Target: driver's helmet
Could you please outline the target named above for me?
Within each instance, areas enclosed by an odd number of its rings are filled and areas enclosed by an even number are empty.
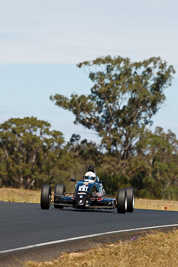
[[[96,180],[96,174],[90,171],[86,173],[85,174],[83,178],[84,181],[90,183],[94,183]]]

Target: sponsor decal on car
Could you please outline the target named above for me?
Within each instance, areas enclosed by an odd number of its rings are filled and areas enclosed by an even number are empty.
[[[78,191],[82,191],[87,192],[88,190],[88,186],[84,185],[80,186],[79,185]]]

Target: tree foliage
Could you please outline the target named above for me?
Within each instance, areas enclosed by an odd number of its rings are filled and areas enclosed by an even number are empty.
[[[11,119],[5,122],[0,125],[0,185],[15,187],[34,188],[38,188],[44,183],[49,183],[53,185],[60,182],[64,182],[71,191],[73,186],[69,185],[70,177],[81,179],[90,164],[94,165],[101,180],[105,180],[105,188],[107,193],[115,194],[119,187],[133,186],[136,190],[136,196],[152,198],[163,198],[176,199],[178,194],[177,190],[178,186],[178,141],[174,133],[170,131],[164,133],[162,128],[157,127],[154,133],[148,130],[141,135],[133,152],[130,156],[127,161],[119,161],[116,155],[105,152],[101,150],[99,145],[85,139],[83,141],[79,135],[73,134],[69,142],[65,143],[62,133],[58,131],[49,131],[50,123],[33,118],[15,119]]]
[[[144,135],[140,137],[139,143],[137,147],[137,156],[133,160],[132,165],[136,159],[136,169],[132,171],[134,171],[133,181],[143,184],[140,188],[140,195],[145,195],[146,189],[150,188],[149,189],[149,197],[166,198],[171,198],[171,194],[174,194],[174,198],[177,193],[178,193],[176,189],[178,184],[177,185],[178,177],[178,141],[176,138],[175,134],[168,130],[168,133],[164,133],[162,127],[156,127],[155,132],[146,131]],[[137,163],[140,162],[141,166]]]
[[[1,155],[0,176],[4,185],[9,186],[29,188],[33,186],[33,185],[37,187],[43,182],[52,178],[54,178],[58,169],[56,171],[56,164],[61,165],[63,160],[65,161],[63,154],[63,150],[62,146],[64,143],[64,139],[62,133],[58,131],[49,131],[50,123],[31,117],[32,118],[27,117],[22,119],[11,119],[5,122],[0,125],[0,143]]]
[[[81,124],[85,127],[96,131],[101,138],[101,143],[108,153],[112,154],[116,154],[119,159],[126,160],[134,148],[138,140],[140,135],[144,130],[145,126],[152,124],[152,118],[157,112],[165,99],[164,89],[171,85],[172,77],[175,71],[172,66],[167,66],[167,63],[159,58],[154,57],[140,62],[132,62],[127,58],[118,57],[114,58],[108,57],[98,58],[92,61],[78,64],[78,68],[90,68],[89,77],[93,83],[90,95],[82,95],[72,94],[70,98],[57,94],[49,98],[58,106],[73,112],[75,119],[74,123]]]

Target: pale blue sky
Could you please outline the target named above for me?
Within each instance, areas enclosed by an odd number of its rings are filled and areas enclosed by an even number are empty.
[[[154,119],[154,126],[159,125],[166,130],[170,129],[178,135],[178,121],[177,117],[178,111],[178,30],[178,1],[174,0],[127,0],[123,1],[113,0],[92,0],[88,1],[78,0],[33,0],[29,1],[19,0],[0,0],[0,123],[12,117],[34,116],[40,119],[49,121],[54,129],[61,130],[68,141],[72,133],[78,133],[88,139],[97,141],[97,136],[81,126],[74,126],[72,122],[74,118],[72,114],[57,107],[48,99],[51,94],[60,93],[69,96],[72,92],[81,93],[89,93],[91,83],[85,73],[75,65],[85,60],[91,60],[99,56],[111,55],[128,57],[132,60],[140,60],[155,56],[159,56],[174,66],[177,72],[172,86],[166,90],[167,101]]]

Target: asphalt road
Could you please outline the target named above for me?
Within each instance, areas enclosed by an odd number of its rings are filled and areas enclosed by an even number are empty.
[[[83,210],[83,211],[66,208],[62,210],[54,209],[53,205],[49,210],[41,210],[39,204],[14,203],[0,202],[0,253],[5,250],[8,250],[46,242],[71,238],[76,237],[119,230],[141,228],[145,227],[178,224],[178,212],[170,211],[141,210],[137,209],[133,213],[117,214],[116,210]]]

